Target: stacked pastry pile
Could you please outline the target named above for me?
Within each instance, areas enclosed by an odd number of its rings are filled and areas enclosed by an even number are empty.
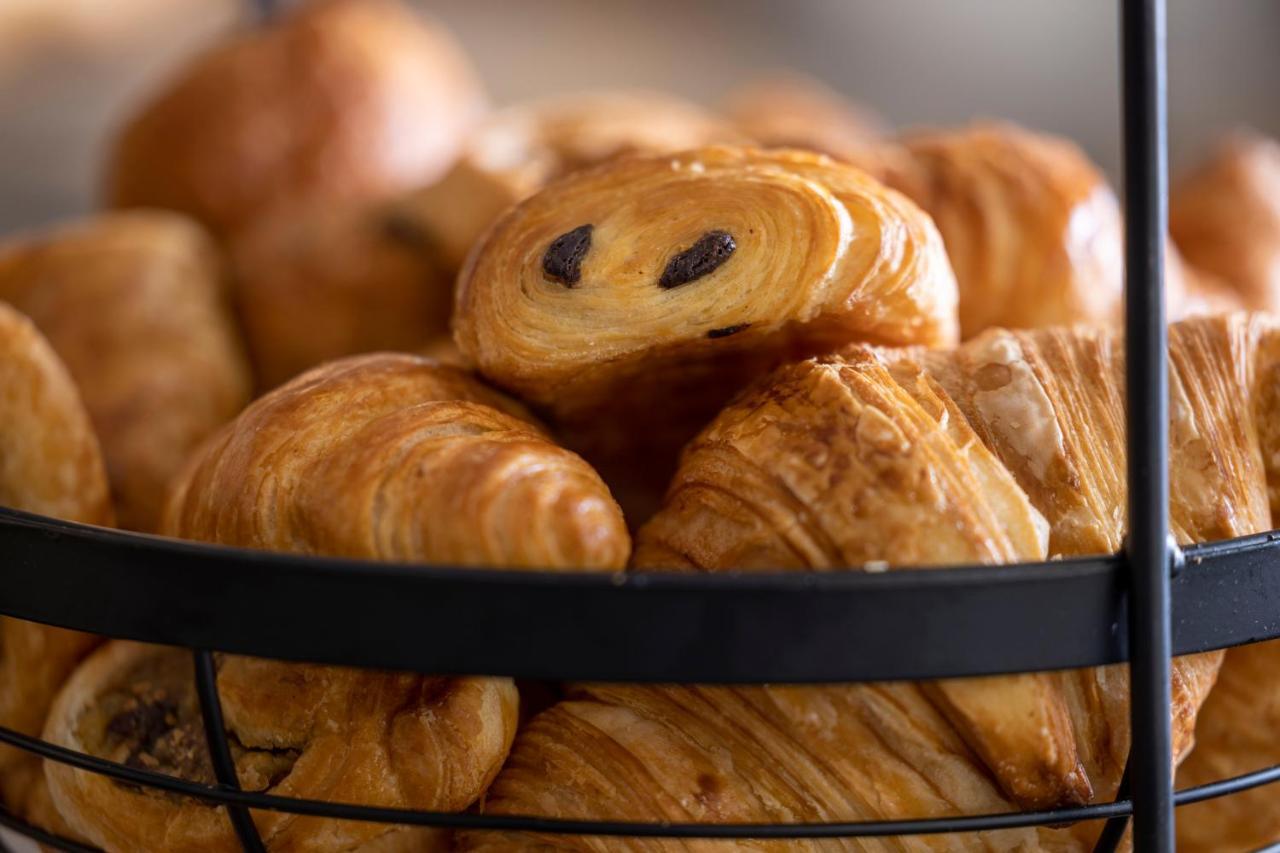
[[[416,563],[555,570],[824,571],[1011,562],[1117,551],[1125,532],[1120,220],[1115,194],[1072,144],[1002,124],[896,136],[816,83],[785,77],[740,89],[719,115],[669,96],[631,91],[570,96],[490,112],[466,57],[443,31],[389,0],[319,0],[264,28],[234,37],[196,60],[121,130],[104,181],[113,211],[0,248],[0,503],[54,516],[229,545]],[[1129,748],[1125,667],[912,684],[731,688],[514,685],[509,679],[372,672],[221,656],[217,679],[241,786],[274,794],[406,808],[635,820],[774,822],[910,818],[1077,805],[1114,797]],[[1280,324],[1266,316],[1280,295],[1280,146],[1240,137],[1186,183],[1173,202],[1171,258],[1171,525],[1184,544],[1269,530],[1280,507]],[[209,783],[213,778],[186,654],[2,620],[0,724],[123,763]],[[0,784],[7,807],[33,822],[113,851],[238,849],[222,810],[3,751]],[[1174,662],[1175,761],[1190,784],[1280,761],[1270,723],[1280,716],[1279,646],[1266,644]],[[264,812],[253,816],[270,850],[682,849],[676,842],[429,831]],[[1183,811],[1179,828],[1185,849],[1245,849],[1280,838],[1280,814],[1265,790]],[[1088,850],[1096,825],[967,835],[785,845],[876,850]]]

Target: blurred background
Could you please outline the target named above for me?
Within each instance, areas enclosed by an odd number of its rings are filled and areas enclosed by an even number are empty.
[[[497,104],[551,92],[621,85],[664,88],[713,104],[730,86],[757,71],[788,67],[808,72],[874,108],[898,125],[953,124],[975,116],[1008,118],[1072,137],[1116,180],[1119,166],[1117,2],[1111,0],[606,0],[423,0],[418,5],[450,26],[473,55]],[[64,217],[93,207],[102,142],[126,110],[178,61],[223,30],[252,25],[254,4],[243,0],[0,0],[0,233]],[[1280,3],[1270,0],[1170,0],[1170,120],[1173,169],[1194,159],[1218,132],[1244,124],[1280,136],[1280,103],[1274,92],[1280,73]]]

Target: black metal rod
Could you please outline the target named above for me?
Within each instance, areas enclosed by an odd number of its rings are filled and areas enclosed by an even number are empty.
[[[1131,802],[1123,801],[1050,811],[994,814],[896,821],[766,824],[650,823],[545,818],[536,816],[430,812],[291,798],[205,785],[101,759],[0,727],[0,741],[47,759],[137,785],[208,802],[328,818],[424,826],[615,836],[689,838],[821,838],[935,834],[1058,825],[1130,814]],[[1180,806],[1225,796],[1280,781],[1280,764],[1261,770],[1177,792],[1173,801]]]
[[[1174,837],[1170,675],[1171,642],[1168,509],[1168,390],[1163,255],[1167,220],[1165,18],[1165,0],[1124,0],[1122,19],[1124,170],[1126,217],[1126,372],[1129,508],[1129,615],[1132,747],[1131,780],[1134,809],[1134,842],[1145,853],[1163,853],[1174,849]]]
[[[216,667],[212,652],[198,650],[193,652],[197,693],[199,698],[207,741],[216,778],[224,790],[240,791],[238,776],[226,737],[225,725],[216,683]],[[265,853],[265,847],[247,808],[242,805],[228,804],[226,807],[229,819],[242,846],[247,853]]]
[[[1129,824],[1130,816],[1126,814],[1108,819],[1093,848],[1093,853],[1113,853],[1119,848]],[[1131,760],[1126,766],[1116,794],[1116,801],[1130,800],[1131,775],[1130,777]]]
[[[97,849],[81,843],[62,837],[30,824],[0,807],[0,825],[24,836],[46,847],[70,853],[98,853]],[[0,844],[0,850],[9,851],[9,846]]]

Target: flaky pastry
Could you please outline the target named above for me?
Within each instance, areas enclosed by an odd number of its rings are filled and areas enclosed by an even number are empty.
[[[1205,163],[1175,186],[1170,197],[1169,219],[1171,235],[1190,264],[1226,282],[1238,295],[1246,307],[1280,311],[1280,143],[1264,137],[1241,133],[1224,140]]]
[[[615,485],[631,475],[649,478],[642,491],[655,495],[674,464],[676,450],[743,384],[780,362],[859,340],[893,344],[943,344],[955,339],[955,284],[935,228],[909,200],[856,170],[815,154],[718,147],[668,156],[621,160],[567,177],[508,212],[492,229],[459,278],[453,325],[460,351],[484,376],[546,410],[570,447],[580,450]]]
[[[171,213],[138,211],[107,214],[53,230],[13,239],[0,246],[0,297],[30,316],[51,342],[78,385],[103,447],[119,523],[131,529],[153,530],[158,520],[166,485],[196,446],[241,409],[248,399],[251,381],[229,307],[221,262],[209,237],[188,219]]]
[[[634,563],[640,568],[694,571],[871,568],[1022,560],[1114,550],[1122,540],[1125,500],[1121,345],[1110,331],[1056,328],[1034,332],[991,331],[952,352],[856,348],[782,368],[739,397],[687,448],[663,509],[640,531]],[[767,822],[912,818],[1059,806],[1112,798],[1128,754],[1127,676],[1121,666],[1085,670],[911,684],[776,688],[585,687],[528,724],[485,800],[485,811],[590,818]],[[1252,413],[1237,402],[1250,393],[1250,365],[1263,319],[1238,315],[1182,322],[1171,331],[1171,528],[1182,542],[1254,533],[1269,526],[1264,463]],[[899,850],[1088,850],[1097,826],[968,835],[810,842],[810,849]],[[1182,657],[1174,665],[1175,761],[1190,750],[1196,713],[1213,683],[1221,655]],[[639,842],[474,832],[461,835],[462,849],[640,849]],[[653,842],[643,849],[676,849],[676,843]]]
[[[163,531],[186,538],[249,547],[396,561],[564,570],[621,568],[628,557],[629,539],[620,513],[600,479],[581,459],[551,443],[521,408],[460,370],[409,355],[373,354],[324,364],[262,397],[204,446],[179,479],[168,504]],[[242,787],[284,795],[430,810],[461,810],[477,799],[497,772],[516,730],[517,693],[510,679],[390,674],[224,656],[219,662],[218,683]],[[50,717],[45,736],[58,743],[192,779],[212,780],[186,654],[128,643],[112,643],[76,672]],[[107,850],[207,851],[239,849],[221,810],[129,787],[66,766],[47,769],[54,800],[71,825]],[[439,840],[436,833],[263,812],[253,816],[270,850],[418,850]]]
[[[455,272],[461,267],[469,250],[502,212],[563,175],[624,155],[639,156],[673,152],[717,143],[736,142],[742,138],[728,124],[694,104],[671,95],[641,90],[621,90],[562,95],[513,106],[491,114],[468,141],[458,161],[440,181],[409,196],[402,205],[402,214],[427,234],[443,268]]]
[[[272,24],[233,35],[190,62],[127,122],[114,143],[107,167],[105,194],[109,205],[172,208],[192,215],[224,238],[268,211],[292,205],[370,200],[433,181],[448,168],[484,106],[484,97],[470,62],[448,32],[419,16],[398,0],[319,0],[304,4]]]
[[[88,416],[69,372],[30,321],[0,302],[0,506],[83,523],[109,525],[113,517],[104,465]],[[0,725],[27,735],[39,736],[53,698],[74,667],[98,642],[91,635],[0,617]],[[8,810],[44,828],[59,831],[65,828],[50,804],[38,757],[7,747],[0,747],[0,797]]]
[[[773,73],[747,82],[733,89],[725,99],[724,113],[746,137],[762,146],[805,149],[856,162],[867,155],[869,147],[875,145],[885,135],[886,123],[866,108],[852,102],[820,81],[798,72],[789,70]]]

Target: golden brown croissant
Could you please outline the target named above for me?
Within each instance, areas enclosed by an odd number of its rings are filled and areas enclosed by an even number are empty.
[[[71,377],[46,340],[25,317],[0,302],[0,506],[90,524],[109,525],[112,518],[105,468],[90,422]],[[0,617],[0,725],[28,735],[39,735],[54,696],[78,661],[98,642],[90,635]],[[57,831],[64,828],[50,805],[39,758],[4,746],[0,750],[0,797],[7,809],[40,826]]]
[[[634,563],[640,567],[707,571],[765,569],[830,570],[848,567],[1026,560],[1113,550],[1122,539],[1125,501],[1121,346],[1111,331],[1061,328],[1022,333],[993,330],[953,352],[850,350],[783,368],[738,398],[687,448],[663,510],[640,531]],[[486,812],[645,820],[773,821],[907,818],[1082,803],[1114,796],[1128,750],[1127,678],[1123,666],[915,684],[774,688],[584,688],[525,727],[485,801]],[[1171,331],[1171,527],[1182,542],[1247,534],[1269,527],[1262,453],[1252,413],[1237,404],[1250,393],[1250,365],[1265,319],[1238,315],[1183,322]],[[813,848],[872,850],[1085,850],[1094,827],[1033,832],[811,843]],[[1196,712],[1212,684],[1220,654],[1180,658],[1174,665],[1175,759],[1190,750]],[[540,842],[563,849],[676,849],[677,845],[472,833],[462,835],[464,850],[533,848]]]
[[[333,362],[314,369],[259,399],[206,445],[179,478],[167,509],[164,531],[181,537],[250,547],[398,561],[568,570],[621,568],[629,555],[629,539],[620,513],[600,479],[581,459],[551,443],[519,407],[459,370],[409,355],[374,354]],[[517,694],[509,679],[375,673],[226,656],[220,662],[218,681],[242,786],[279,794],[423,809],[462,810],[481,794],[504,759],[516,726]],[[185,654],[129,644],[111,644],[79,670],[51,715],[45,736],[59,743],[206,782],[211,778]],[[73,826],[107,850],[231,850],[236,842],[221,810],[119,785],[69,767],[47,770],[56,804]],[[254,817],[271,850],[339,851],[390,842],[417,850],[425,833],[372,824],[346,823],[263,812]]]
[[[432,336],[446,333],[453,299],[453,277],[440,266],[428,236],[393,206],[378,204],[364,207],[307,207],[272,216],[242,233],[233,246],[235,297],[260,388],[272,387],[323,361],[348,355],[381,350],[412,350]]]
[[[0,297],[29,315],[48,338],[76,380],[103,447],[120,525],[150,531],[157,523],[167,483],[198,443],[229,419],[248,401],[250,383],[238,337],[226,302],[219,259],[209,237],[185,218],[161,212],[128,212],[107,215],[0,245]]]
[[[818,155],[721,147],[662,157],[626,159],[569,176],[513,209],[494,226],[459,278],[453,332],[462,354],[488,378],[547,411],[569,444],[598,466],[626,505],[636,478],[634,509],[659,492],[679,448],[740,386],[782,361],[860,340],[899,344],[942,344],[955,338],[955,285],[935,228],[911,202],[858,171]]]
[[[1280,309],[1280,143],[1260,136],[1239,133],[1220,144],[1208,161],[1175,186],[1170,198],[1170,232],[1186,259],[1194,266],[1223,280],[1236,292],[1247,307],[1274,310]]]
[[[763,146],[806,149],[858,163],[885,134],[886,123],[863,106],[853,103],[818,80],[798,72],[788,70],[755,79],[732,90],[726,99],[724,110],[729,119],[750,139]]]
[[[718,143],[735,142],[742,138],[728,124],[692,103],[670,95],[642,90],[622,90],[583,93],[543,99],[503,109],[487,118],[467,144],[459,160],[439,182],[411,195],[402,206],[403,215],[426,233],[444,269],[457,272],[471,248],[501,213],[560,176],[619,156],[661,154]]]
[[[110,205],[170,207],[193,215],[220,236],[228,236],[267,211],[282,206],[372,199],[434,180],[448,168],[483,107],[483,94],[468,60],[447,31],[420,18],[397,0],[316,0],[270,25],[230,37],[190,63],[126,124],[115,143],[107,169],[105,194]]]

